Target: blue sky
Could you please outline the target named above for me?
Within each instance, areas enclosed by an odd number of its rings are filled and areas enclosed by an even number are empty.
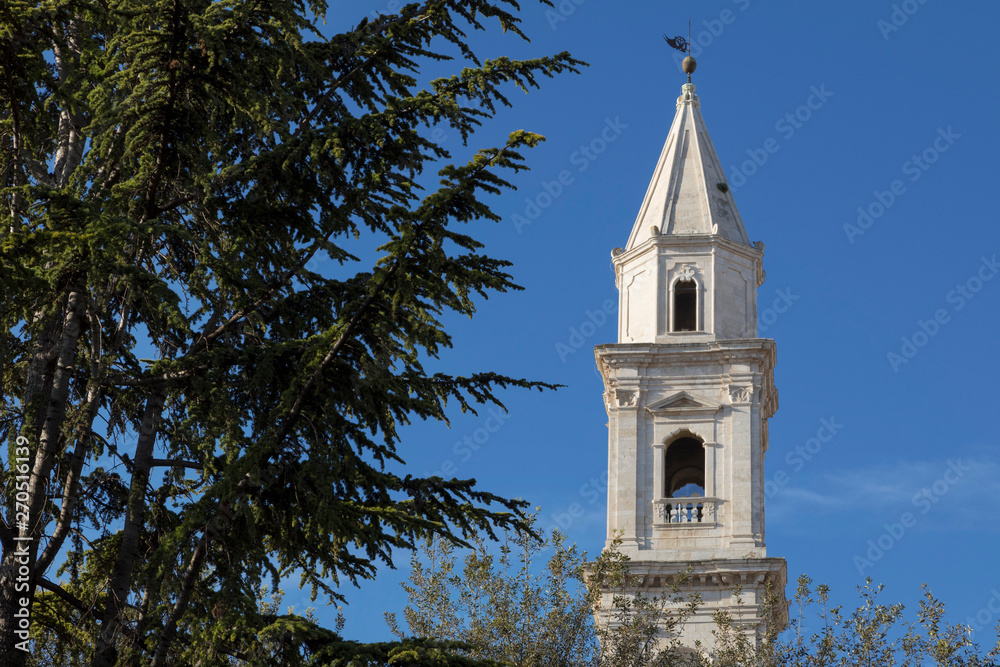
[[[771,422],[767,461],[767,554],[786,558],[790,580],[803,573],[832,586],[835,599],[853,605],[856,586],[867,576],[887,585],[887,599],[915,607],[923,581],[946,602],[952,619],[995,625],[1000,607],[1000,576],[994,566],[1000,533],[1000,439],[997,435],[997,333],[1000,316],[1000,235],[996,199],[999,149],[998,4],[909,0],[905,2],[767,3],[757,0],[625,2],[565,0],[554,10],[525,2],[522,13],[530,45],[494,28],[471,36],[481,57],[529,57],[566,50],[591,64],[583,73],[547,80],[527,97],[512,89],[513,109],[503,111],[471,140],[472,147],[494,146],[520,127],[544,134],[548,141],[527,154],[531,170],[514,177],[518,190],[494,199],[503,221],[472,226],[492,255],[513,260],[512,274],[527,291],[490,297],[474,319],[446,318],[456,342],[439,366],[459,373],[485,369],[568,385],[555,393],[511,391],[502,396],[510,412],[501,419],[456,414],[450,427],[420,423],[406,430],[400,453],[415,473],[435,473],[451,462],[457,477],[475,477],[481,488],[540,505],[543,526],[561,525],[572,542],[595,554],[605,539],[606,417],[592,347],[615,341],[616,293],[609,250],[625,244],[673,116],[683,76],[660,34],[684,35],[691,17],[702,111],[751,240],[765,242],[766,281],[759,291],[760,335],[777,341],[780,408]],[[409,556],[400,553],[396,571],[386,569],[359,590],[347,587],[345,637],[369,641],[389,638],[381,613],[402,610]],[[335,31],[393,6],[384,1],[340,3],[327,21]],[[285,601],[300,610],[310,604],[303,592],[290,591]],[[445,132],[444,146],[464,156],[457,134]],[[455,63],[433,71],[455,73]]]

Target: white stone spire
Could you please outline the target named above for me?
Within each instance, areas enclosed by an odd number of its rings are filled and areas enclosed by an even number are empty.
[[[775,608],[779,628],[786,622],[784,594],[788,571],[784,559],[767,556],[764,519],[765,484],[764,460],[768,447],[768,422],[779,406],[773,375],[777,351],[773,340],[757,338],[757,290],[763,282],[763,243],[750,243],[702,118],[694,85],[684,84],[673,123],[626,248],[611,251],[620,300],[618,342],[595,347],[595,358],[603,379],[605,405],[609,418],[608,545],[616,541],[650,594],[667,593],[666,584],[685,572],[690,575],[680,591],[700,594],[703,605],[684,625],[679,637],[685,647],[714,644],[714,612],[725,611],[751,629],[762,620],[758,607],[770,582],[779,600]],[[604,588],[598,623],[609,622],[616,591]],[[696,63],[689,56],[684,71],[690,75]],[[662,646],[675,638],[662,634]]]
[[[708,133],[700,109],[700,102],[692,83],[682,85],[681,95],[677,100],[677,111],[625,249],[629,250],[644,243],[652,236],[668,235],[717,234],[736,243],[751,245],[725,178],[725,174]]]

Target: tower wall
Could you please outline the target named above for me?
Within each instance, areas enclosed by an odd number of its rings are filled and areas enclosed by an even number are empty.
[[[608,543],[620,533],[623,539],[622,549],[631,559],[673,561],[697,559],[761,557],[766,556],[763,515],[763,460],[767,434],[762,424],[777,408],[777,395],[773,381],[775,343],[766,339],[739,339],[698,343],[666,344],[615,344],[596,347],[595,356],[605,382],[605,402],[609,417]],[[667,447],[679,437],[694,437],[704,447],[705,489],[700,518],[682,522],[671,516],[664,472]]]
[[[757,337],[757,289],[765,279],[762,267],[763,245],[746,246],[713,235],[695,235],[679,236],[661,235],[649,239],[643,246],[614,255],[616,282],[619,289],[619,316],[618,341],[624,343],[673,343]],[[697,326],[695,331],[675,331],[673,291],[678,280],[693,280],[698,288]]]

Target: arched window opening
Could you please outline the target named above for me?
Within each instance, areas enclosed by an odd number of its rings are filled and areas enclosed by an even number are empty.
[[[692,280],[681,280],[674,285],[674,331],[697,331],[697,284]]]
[[[673,498],[694,497],[705,497],[705,455],[702,443],[691,437],[682,437],[671,443],[666,449],[664,466],[665,480],[664,489],[667,497]]]
[[[686,484],[675,491],[673,497],[704,497],[705,493],[703,486],[693,482]]]

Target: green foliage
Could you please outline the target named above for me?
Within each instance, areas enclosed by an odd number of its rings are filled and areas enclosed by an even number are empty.
[[[774,667],[879,667],[886,666],[993,667],[1000,656],[1000,625],[996,644],[985,649],[971,639],[969,627],[959,624],[948,624],[944,619],[945,605],[924,586],[915,620],[906,619],[903,604],[886,605],[878,601],[884,586],[875,586],[870,578],[859,588],[860,605],[847,616],[840,606],[832,606],[829,588],[821,584],[813,591],[811,579],[804,575],[799,578],[794,601],[796,612],[787,631],[779,636],[773,623],[757,628],[755,636],[719,617],[718,643],[712,655],[714,665]],[[775,598],[769,596],[764,603],[764,619],[770,618]],[[812,620],[806,615],[812,606],[816,608]]]
[[[219,664],[246,661],[277,628],[256,594],[295,574],[317,594],[337,599],[337,586],[364,580],[430,534],[462,546],[499,528],[524,528],[524,504],[477,488],[472,481],[402,474],[399,428],[414,419],[447,420],[448,411],[500,403],[499,389],[546,389],[552,385],[473,369],[462,375],[435,371],[436,359],[453,342],[440,320],[448,312],[471,316],[489,294],[521,289],[507,272],[509,262],[488,256],[469,223],[499,220],[484,199],[509,187],[508,175],[525,168],[522,153],[543,138],[519,129],[502,145],[482,148],[464,164],[428,137],[440,126],[466,139],[507,100],[510,86],[526,90],[582,64],[565,53],[525,60],[477,58],[468,35],[493,25],[523,38],[512,0],[426,0],[330,36],[321,31],[327,5],[321,0],[55,0],[5,3],[0,12],[0,431],[9,448],[0,475],[4,509],[0,530],[0,663],[24,664],[24,653],[12,651],[16,534],[30,537],[34,631],[57,661],[161,665],[212,652]],[[17,436],[26,441],[30,486],[23,513],[15,499]],[[423,63],[447,59],[457,53],[458,74],[417,86]],[[307,619],[282,630],[309,660]],[[73,565],[61,576],[52,570],[62,560]]]
[[[970,639],[970,628],[945,622],[945,605],[925,588],[914,620],[905,619],[903,604],[884,605],[877,600],[883,589],[869,581],[859,588],[860,605],[848,616],[837,606],[831,607],[829,588],[821,585],[812,590],[809,577],[800,576],[794,601],[796,612],[788,629],[783,628],[777,592],[766,587],[756,616],[763,621],[753,627],[738,613],[716,612],[713,646],[681,644],[685,625],[702,606],[700,597],[681,594],[688,575],[677,576],[660,596],[643,593],[648,584],[620,551],[617,539],[591,564],[557,532],[540,542],[523,533],[508,533],[498,556],[480,542],[459,560],[459,552],[447,542],[428,541],[412,559],[409,581],[402,585],[410,600],[403,613],[408,631],[403,631],[394,612],[385,614],[391,630],[402,641],[417,641],[407,635],[455,643],[459,655],[525,667],[552,665],[590,667],[880,667],[885,666],[994,667],[1000,654],[1000,634],[992,647],[984,649]],[[738,610],[746,605],[739,587],[729,591]],[[547,571],[540,568],[539,556],[549,553]]]
[[[457,569],[458,557],[454,545],[440,540],[428,540],[412,558],[410,580],[402,585],[411,602],[402,612],[409,632],[402,631],[395,613],[386,613],[391,632],[402,640],[412,636],[459,642],[469,647],[462,654],[474,659],[526,666],[563,666],[592,664],[596,656],[596,639],[591,618],[591,601],[584,582],[584,554],[565,544],[564,537],[557,532],[540,540],[527,531],[505,530],[496,554],[485,540],[477,539]],[[538,562],[546,552],[549,557],[545,563]]]
[[[587,596],[598,620],[596,632],[601,644],[597,662],[600,667],[665,667],[669,665],[698,665],[699,656],[683,646],[680,641],[686,621],[694,615],[701,604],[701,598],[696,595],[688,597],[680,591],[689,574],[684,573],[664,583],[665,591],[657,596],[643,592],[649,582],[633,571],[628,557],[620,552],[620,538],[616,537],[608,548],[589,566]]]
[[[428,541],[412,559],[410,579],[402,585],[410,600],[403,612],[407,631],[402,630],[395,612],[385,614],[392,633],[403,640],[411,636],[460,642],[469,647],[462,654],[475,659],[486,659],[521,667],[561,666],[596,667],[640,667],[697,663],[680,645],[676,637],[701,602],[696,598],[688,599],[679,593],[683,578],[671,583],[664,595],[652,596],[642,593],[643,582],[629,572],[629,559],[619,551],[617,540],[592,563],[586,563],[586,554],[565,543],[565,537],[557,531],[540,540],[525,532],[507,531],[496,555],[482,539],[464,553],[460,568],[455,546],[439,540]],[[602,595],[609,604],[601,613]],[[601,624],[595,625],[595,614],[603,616]],[[544,564],[539,562],[543,554],[549,554]]]

